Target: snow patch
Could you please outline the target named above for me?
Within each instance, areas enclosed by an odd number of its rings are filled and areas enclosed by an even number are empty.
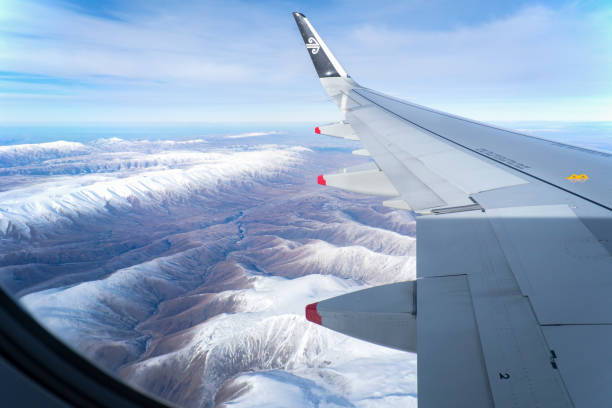
[[[416,261],[414,254],[398,255],[388,255],[373,251],[363,246],[356,245],[344,246],[337,246],[321,240],[309,240],[302,244],[297,242],[271,236],[268,240],[259,243],[259,247],[250,246],[248,251],[236,257],[253,264],[266,273],[284,276],[295,277],[296,272],[301,275],[316,274],[328,274],[371,284],[382,284],[415,279]]]
[[[247,374],[241,376],[232,382],[240,385],[243,390],[238,398],[228,401],[227,405],[243,408],[263,408],[310,407],[350,407],[354,406],[346,397],[336,394],[317,384],[313,381],[284,371],[273,370]]]

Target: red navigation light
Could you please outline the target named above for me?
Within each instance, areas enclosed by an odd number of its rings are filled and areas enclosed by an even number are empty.
[[[315,133],[317,134],[321,134],[320,128],[318,127],[319,126],[315,127]]]
[[[317,303],[314,303],[307,305],[305,309],[306,318],[307,320],[320,325],[322,324],[322,319],[317,310]]]
[[[326,180],[324,179],[324,175],[319,175],[317,179],[317,183],[320,185],[326,185]]]

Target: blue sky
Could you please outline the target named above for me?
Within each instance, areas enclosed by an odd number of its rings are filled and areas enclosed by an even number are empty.
[[[0,123],[167,122],[303,122],[334,120],[339,116],[334,106],[327,101],[305,51],[290,12],[298,10],[307,15],[347,70],[360,84],[419,103],[481,120],[496,121],[535,120],[568,121],[612,121],[612,4],[607,1],[481,1],[341,1],[319,2],[274,1],[163,2],[151,1],[54,1],[0,0]]]

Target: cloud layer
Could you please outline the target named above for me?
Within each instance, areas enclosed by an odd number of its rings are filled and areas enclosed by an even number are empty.
[[[218,5],[187,1],[169,8],[160,3],[135,3],[100,13],[69,3],[30,1],[9,1],[0,17],[0,62],[4,72],[0,74],[2,93],[0,121],[174,121],[306,121],[333,118],[336,112],[327,104],[300,41],[286,5],[244,3],[236,1]],[[457,10],[449,10],[451,16],[418,23],[413,18],[426,8],[443,10],[441,3],[422,6],[413,4],[375,12],[369,4],[357,2],[345,19],[338,19],[337,5],[305,7],[321,33],[351,74],[366,85],[440,108],[459,109],[459,113],[490,120],[546,119],[603,120],[612,117],[606,106],[610,106],[612,59],[609,46],[612,38],[612,8],[587,9],[573,4],[558,6],[510,6],[489,16],[476,11],[470,20]]]

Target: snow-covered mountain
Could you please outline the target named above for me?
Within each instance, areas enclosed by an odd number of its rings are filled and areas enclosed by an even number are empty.
[[[92,174],[56,177],[30,185],[0,192],[0,235],[17,234],[30,237],[30,226],[39,226],[87,214],[92,214],[108,211],[109,206],[116,208],[130,208],[136,205],[153,205],[169,197],[174,199],[186,197],[194,190],[210,189],[215,190],[233,183],[252,182],[260,178],[273,177],[295,165],[300,160],[299,153],[305,149],[297,148],[271,149],[231,153],[204,153],[178,152],[148,155],[139,154],[113,158],[118,162],[117,170],[122,170],[122,162],[128,170],[150,167],[146,163],[156,163],[155,167],[181,164],[186,167],[148,170],[144,172],[116,172],[111,175],[103,174]]]
[[[59,141],[51,142],[36,144],[24,144],[0,146],[0,167],[6,167],[35,162],[53,158],[67,157],[86,154],[90,151],[84,144],[76,142]]]
[[[412,403],[415,399],[416,360],[414,355],[383,348],[350,338],[306,322],[303,317],[304,305],[320,299],[363,288],[344,279],[314,274],[290,280],[273,277],[257,277],[250,288],[223,294],[220,297],[231,297],[235,307],[232,313],[219,315],[201,324],[170,338],[173,343],[182,345],[169,353],[160,354],[122,368],[135,383],[149,389],[152,383],[164,389],[171,389],[180,403],[195,406],[205,405],[222,387],[226,390],[243,382],[249,384],[257,378],[243,373],[261,372],[262,379],[277,376],[282,372],[289,375],[282,380],[288,389],[298,385],[306,395],[322,389],[329,403],[335,399],[346,401],[350,405],[365,406],[374,393],[379,405],[394,406],[401,402]],[[167,376],[168,368],[178,366],[188,369],[189,376],[199,374],[198,385]],[[362,384],[353,384],[353,378],[358,376],[361,370],[372,372],[386,381],[379,383],[362,381]],[[234,399],[241,393],[228,392],[225,398]],[[398,375],[397,381],[387,377],[390,372]],[[398,383],[408,389],[398,394]],[[277,401],[279,407],[287,401]],[[241,404],[249,407],[249,400]],[[312,406],[312,400],[304,406]]]
[[[257,144],[255,133],[232,138],[152,141],[109,138],[86,143],[57,142],[0,149],[4,157],[0,171],[0,279],[43,324],[76,349],[125,380],[182,406],[234,406],[416,406],[416,356],[355,340],[307,322],[303,317],[304,304],[373,285],[415,278],[414,222],[410,213],[382,208],[378,199],[324,188],[313,183],[318,173],[364,161],[345,151],[306,148],[290,144]]]

